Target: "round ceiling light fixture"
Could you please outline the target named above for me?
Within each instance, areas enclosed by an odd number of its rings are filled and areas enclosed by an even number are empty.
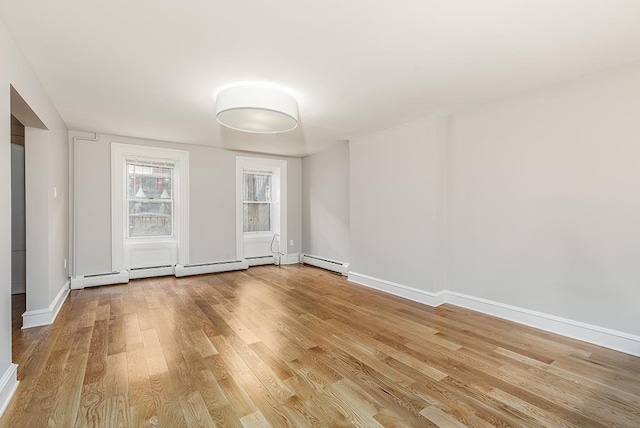
[[[219,123],[229,128],[240,131],[255,133],[282,133],[295,129],[298,124],[298,106],[296,100],[290,95],[276,88],[270,87],[252,86],[244,85],[229,87],[220,91],[216,97],[216,116]]]

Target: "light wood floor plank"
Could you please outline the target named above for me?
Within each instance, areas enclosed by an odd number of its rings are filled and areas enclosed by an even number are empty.
[[[361,427],[500,426],[527,427],[640,427],[640,358],[624,354],[449,305],[433,308],[351,283],[342,276],[308,266],[295,265],[282,267],[262,266],[243,271],[184,278],[150,278],[119,285],[72,291],[53,326],[20,330],[25,301],[22,295],[12,297],[13,355],[21,384],[0,421],[0,427],[264,427]]]

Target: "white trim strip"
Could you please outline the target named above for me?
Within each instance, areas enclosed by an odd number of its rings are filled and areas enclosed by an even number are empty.
[[[129,273],[129,279],[138,279],[145,278],[166,276],[170,276],[174,275],[174,266],[163,266],[164,267],[130,269]]]
[[[247,258],[248,265],[249,267],[254,266],[275,264],[275,261],[274,256],[265,256],[263,257],[259,257]]]
[[[300,257],[300,263],[311,265],[328,270],[340,273],[346,276],[349,271],[349,263],[337,261],[313,255],[303,253]]]
[[[88,276],[80,276],[71,279],[71,289],[81,289],[88,287],[119,284],[128,283],[130,278],[128,271],[125,270],[120,272],[110,273]]]
[[[602,327],[531,310],[488,300],[455,292],[447,291],[446,302],[455,305],[546,331],[593,344],[640,357],[640,336],[635,335]]]
[[[422,290],[396,283],[365,275],[349,271],[347,280],[394,295],[431,306],[438,306],[445,303],[445,291],[434,293]]]
[[[300,264],[300,253],[290,253],[285,256],[282,258],[281,263],[283,265]]]
[[[203,274],[222,272],[248,269],[249,265],[247,261],[243,260],[244,261],[234,261],[187,266],[175,265],[175,276],[180,277]]]
[[[3,414],[10,402],[18,386],[19,382],[17,379],[17,372],[18,364],[10,364],[8,368],[5,372],[0,379],[0,417]]]
[[[54,299],[50,306],[46,309],[27,311],[22,315],[23,319],[23,324],[22,329],[53,324],[60,310],[70,291],[70,282],[67,280]]]
[[[535,311],[464,294],[445,290],[434,293],[353,272],[348,272],[348,280],[371,288],[431,306],[437,306],[446,303],[465,308],[546,331],[640,357],[640,336],[631,334]]]

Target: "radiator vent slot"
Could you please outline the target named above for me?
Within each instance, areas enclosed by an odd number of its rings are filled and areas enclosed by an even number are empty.
[[[144,267],[132,268],[129,270],[134,271],[138,271],[155,269],[170,268],[174,267],[171,265],[161,265],[159,266]]]

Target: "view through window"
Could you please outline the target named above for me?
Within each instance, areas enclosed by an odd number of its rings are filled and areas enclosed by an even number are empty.
[[[128,188],[127,192],[128,222],[128,234],[130,238],[136,237],[173,236],[173,177],[174,169],[172,165],[159,162],[153,162],[143,163],[131,161],[127,161],[126,168]]]
[[[244,232],[271,232],[271,197],[272,173],[267,171],[243,171],[243,228]]]

